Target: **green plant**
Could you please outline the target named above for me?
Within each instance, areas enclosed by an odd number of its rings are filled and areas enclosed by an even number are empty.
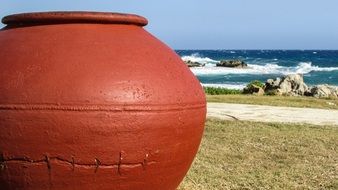
[[[253,85],[263,88],[264,88],[265,84],[262,82],[258,80],[254,80],[252,81],[245,87],[249,88]]]
[[[217,95],[234,94],[241,94],[242,92],[242,90],[234,89],[230,89],[218,87],[203,87],[204,90],[206,94],[211,95]]]

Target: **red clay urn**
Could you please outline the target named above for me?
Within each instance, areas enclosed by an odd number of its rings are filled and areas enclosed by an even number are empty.
[[[206,114],[205,96],[199,82],[174,51],[142,28],[148,23],[144,17],[130,14],[87,12],[44,12],[17,14],[4,17],[2,21],[6,26],[0,30],[0,185],[1,189],[110,189],[133,190],[172,190],[176,189],[188,170],[198,149],[203,132]]]

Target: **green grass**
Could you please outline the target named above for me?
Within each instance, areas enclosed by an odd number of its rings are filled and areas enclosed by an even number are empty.
[[[234,94],[241,94],[242,92],[242,90],[232,89],[223,88],[217,87],[203,87],[204,90],[206,94],[213,95],[217,95]]]
[[[207,95],[207,101],[210,102],[217,102],[232,103],[245,104],[268,105],[277,106],[298,107],[317,108],[330,109],[338,109],[338,98],[332,99],[322,99],[311,97],[301,97],[279,96],[264,96],[246,95],[238,94],[236,95]]]
[[[183,190],[256,189],[338,189],[338,126],[322,126],[249,122],[233,121],[225,121],[209,119],[206,124],[206,128],[200,149],[190,170],[178,189]]]

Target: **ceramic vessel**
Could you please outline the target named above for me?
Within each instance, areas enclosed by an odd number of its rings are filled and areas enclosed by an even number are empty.
[[[18,14],[4,17],[2,21],[7,26],[0,30],[0,83],[0,189],[139,189],[175,189],[184,177],[189,168],[198,149],[203,131],[206,113],[205,96],[198,81],[174,51],[143,29],[147,22],[145,18],[130,14],[83,12],[48,12]]]

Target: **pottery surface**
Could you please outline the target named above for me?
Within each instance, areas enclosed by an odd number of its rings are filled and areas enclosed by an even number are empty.
[[[112,13],[74,12],[50,12],[48,13],[28,13],[4,17],[3,22],[8,25],[0,31],[0,152],[1,156],[0,181],[1,189],[145,189],[176,189],[188,170],[198,149],[203,132],[206,112],[205,95],[198,81],[176,53],[142,28],[148,23],[145,18],[135,15]]]

